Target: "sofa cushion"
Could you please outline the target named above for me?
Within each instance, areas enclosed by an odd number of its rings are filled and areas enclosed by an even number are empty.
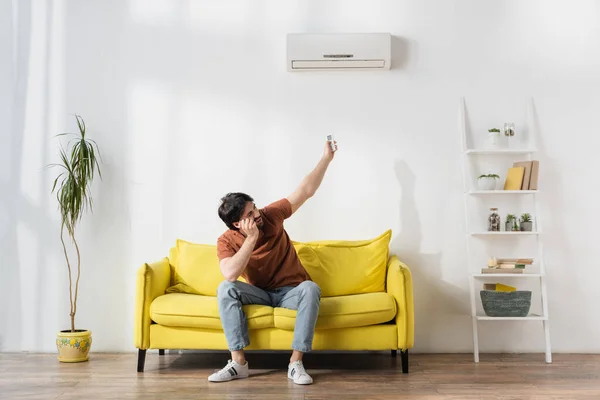
[[[389,244],[391,237],[391,229],[378,237],[370,240],[356,241],[325,241],[300,243],[302,242],[293,242],[302,263],[309,273],[312,279],[320,286],[322,297],[337,296],[366,293],[384,292],[387,263],[389,255]]]
[[[322,298],[320,306],[316,329],[329,329],[368,326],[387,322],[394,319],[396,312],[396,305],[393,297],[385,293],[371,293],[363,294]],[[222,330],[216,297],[177,293],[158,296],[150,305],[150,316],[153,322],[166,326],[214,329]],[[247,317],[249,329],[258,329],[275,327],[286,330],[294,330],[295,320],[297,311],[260,305],[245,305],[243,309]]]
[[[193,243],[181,239],[177,239],[175,247],[171,249],[169,258],[173,271],[172,287],[168,288],[167,293],[178,293],[199,294],[207,296],[216,296],[217,288],[224,278],[221,272],[217,252],[216,245],[202,244]],[[245,282],[244,278],[240,277],[238,280]]]
[[[319,314],[316,326],[316,329],[330,329],[356,327],[373,325],[387,322],[394,319],[396,312],[396,305],[393,297],[385,293],[371,293],[364,294],[329,297],[321,299]],[[274,308],[274,323],[276,328],[287,330],[294,330],[295,320],[297,311],[283,308]]]
[[[217,297],[178,293],[175,293],[158,296],[150,305],[150,316],[153,321],[162,325],[174,327],[186,327],[216,329],[222,329],[218,308]],[[249,329],[254,329],[269,328],[273,327],[273,308],[268,306],[256,305],[245,305],[243,309],[247,317]]]
[[[219,262],[216,253],[216,246],[201,244],[197,244],[178,239],[176,243],[176,250],[177,256],[174,264],[173,285],[186,286],[192,289],[199,294],[209,296],[216,296],[216,291],[220,282],[224,279],[220,271]]]
[[[301,262],[315,282],[320,286],[322,297],[379,292],[385,291],[385,280],[391,234],[390,229],[377,238],[359,241],[335,241],[293,242]],[[218,286],[225,279],[221,273],[215,245],[198,244],[179,239],[170,253],[170,260],[173,270],[172,286],[167,292],[174,292],[215,296]],[[241,276],[238,280],[245,281]]]

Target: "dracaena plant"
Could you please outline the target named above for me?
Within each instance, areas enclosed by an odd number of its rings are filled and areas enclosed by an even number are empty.
[[[56,193],[61,219],[61,228],[60,233],[63,250],[68,270],[71,332],[75,332],[75,317],[77,310],[77,303],[79,283],[81,272],[81,255],[78,243],[76,239],[76,228],[86,209],[93,213],[93,201],[90,189],[96,173],[102,179],[99,163],[101,159],[99,148],[95,141],[88,138],[85,123],[81,116],[75,115],[78,128],[78,133],[64,133],[56,136],[63,136],[70,137],[66,147],[60,146],[60,162],[49,166],[57,168],[61,171],[54,181],[52,188],[52,193]],[[76,253],[76,263],[77,271],[74,285],[73,282],[73,270],[75,264],[68,254],[67,246],[65,242],[65,233],[70,238]]]

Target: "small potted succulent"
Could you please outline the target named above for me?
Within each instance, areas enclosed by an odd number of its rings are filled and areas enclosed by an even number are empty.
[[[520,231],[520,227],[519,222],[516,218],[512,221],[512,226],[511,231],[516,232]]]
[[[533,225],[532,218],[531,220],[531,215],[528,213],[523,213],[520,218],[520,230],[523,231],[532,231]]]
[[[516,216],[513,214],[509,214],[506,216],[505,227],[505,231],[507,231],[508,232],[513,230],[513,227],[516,220]]]
[[[478,186],[480,190],[495,190],[496,186],[496,179],[498,179],[501,177],[497,174],[483,174],[478,177]]]
[[[492,129],[488,129],[488,137],[491,145],[494,147],[498,146],[498,142],[500,135],[500,129],[496,128],[490,128]]]

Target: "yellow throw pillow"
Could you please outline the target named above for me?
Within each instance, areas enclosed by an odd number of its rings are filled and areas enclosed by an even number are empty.
[[[385,292],[385,285],[386,271],[389,254],[389,247],[392,231],[388,230],[381,235],[374,239],[358,241],[323,241],[302,243],[293,241],[294,246],[303,265],[307,270],[313,281],[319,285],[323,297],[378,292]]]
[[[196,292],[198,294],[210,296],[216,296],[217,288],[224,278],[220,270],[219,261],[217,255],[216,245],[197,244],[178,239],[176,244],[174,265],[173,286],[171,290],[175,292],[181,287],[184,293]]]

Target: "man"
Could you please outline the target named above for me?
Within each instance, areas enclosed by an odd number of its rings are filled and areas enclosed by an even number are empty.
[[[232,358],[223,369],[209,376],[208,381],[221,382],[248,377],[248,366],[243,349],[250,344],[246,317],[242,309],[242,305],[257,304],[297,310],[297,314],[292,345],[293,350],[288,367],[288,378],[297,384],[312,384],[312,379],[305,370],[302,363],[303,354],[311,350],[320,301],[320,288],[313,281],[302,265],[288,235],[283,226],[283,222],[298,210],[301,205],[315,194],[337,149],[337,143],[332,150],[328,141],[321,159],[314,170],[304,178],[294,193],[259,210],[251,197],[243,193],[229,193],[223,199],[218,211],[220,217],[229,229],[217,240],[217,251],[222,273],[226,279],[219,286],[217,293],[220,318]],[[245,277],[246,283],[236,280],[241,276]]]

